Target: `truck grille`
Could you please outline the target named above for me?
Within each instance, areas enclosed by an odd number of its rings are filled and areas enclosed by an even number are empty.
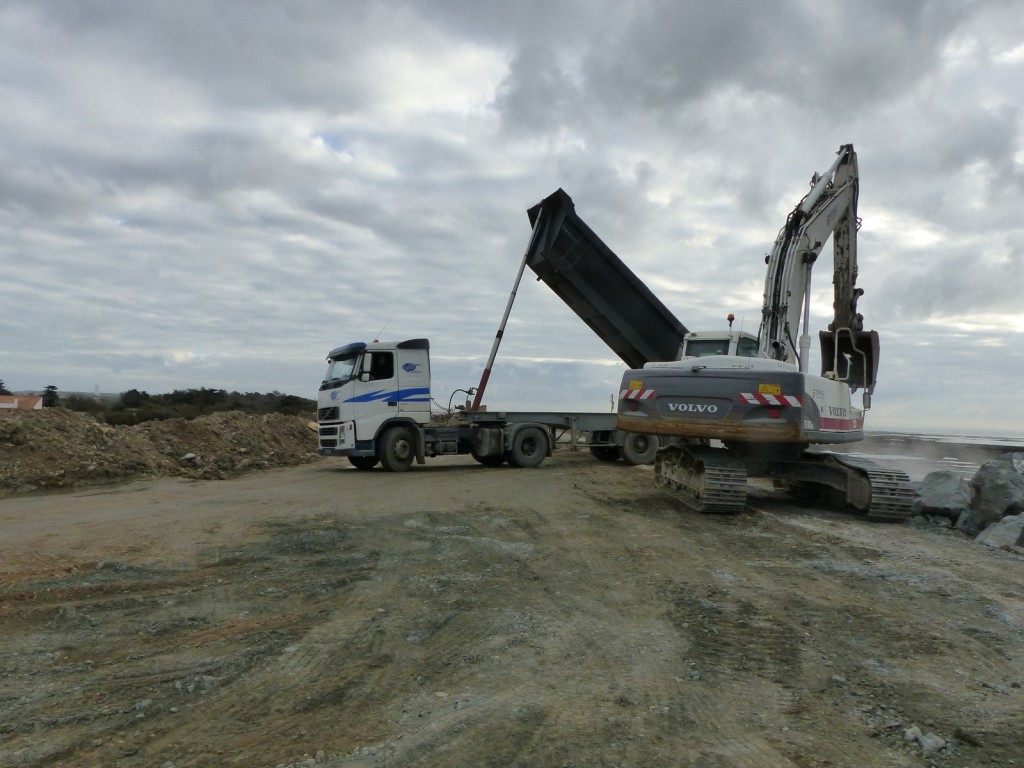
[[[338,441],[334,439],[327,439],[321,438],[319,442],[321,447],[326,448],[332,448],[337,447]]]
[[[319,421],[324,421],[337,420],[339,416],[339,410],[337,406],[332,406],[318,409],[317,416]]]

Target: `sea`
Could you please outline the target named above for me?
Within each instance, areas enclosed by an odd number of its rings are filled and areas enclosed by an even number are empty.
[[[1009,452],[1024,452],[1024,437],[940,434],[877,431],[865,433],[864,440],[846,445],[821,446],[825,450],[863,456],[871,459],[880,464],[904,471],[914,480],[920,480],[930,472],[941,469],[950,470],[969,480],[982,464]]]

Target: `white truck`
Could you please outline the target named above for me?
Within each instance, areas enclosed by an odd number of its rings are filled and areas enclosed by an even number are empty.
[[[428,340],[420,338],[396,342],[351,343],[332,350],[327,356],[328,366],[317,396],[318,454],[346,457],[356,469],[369,470],[380,464],[386,471],[402,472],[432,456],[469,454],[482,465],[497,466],[506,462],[515,467],[537,467],[551,454],[558,436],[569,434],[569,446],[576,448],[584,438],[595,458],[612,462],[620,456],[629,464],[651,463],[659,446],[658,440],[643,434],[618,432],[615,413],[509,412],[463,411],[455,425],[435,426],[431,424],[431,378]]]

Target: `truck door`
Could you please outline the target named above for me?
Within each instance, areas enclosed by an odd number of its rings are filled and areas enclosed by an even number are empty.
[[[375,402],[394,408],[397,413],[398,391],[398,383],[396,372],[394,351],[388,350],[367,350],[363,358],[359,382],[362,386],[358,388],[361,399],[367,402]]]
[[[352,382],[352,397],[347,401],[352,407],[352,417],[356,424],[357,440],[367,440],[373,438],[381,424],[398,414],[398,383],[395,371],[395,352],[391,350],[367,350],[364,354],[356,377]]]
[[[429,384],[429,365],[425,350],[371,350],[367,350],[363,358],[360,375],[356,384],[354,401],[374,406],[371,412],[378,413],[387,412],[387,417],[402,413],[422,411],[429,414],[430,397]]]
[[[354,382],[352,402],[356,424],[357,438],[361,440],[372,439],[385,422],[400,415],[409,417],[422,425],[430,422],[429,361],[426,350],[410,349],[367,349],[363,356],[358,376]]]

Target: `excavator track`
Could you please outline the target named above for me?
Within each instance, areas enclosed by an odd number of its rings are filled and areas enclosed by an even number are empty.
[[[870,492],[870,500],[867,505],[859,504],[853,506],[870,521],[889,522],[903,522],[911,517],[914,491],[908,475],[902,471],[885,468],[866,458],[835,453],[830,453],[826,460],[858,473],[869,482]]]
[[[789,478],[799,484],[808,483],[822,487],[831,486],[833,492],[843,489],[834,503],[851,507],[871,522],[903,522],[911,516],[914,490],[907,475],[902,471],[886,468],[864,457],[835,453],[824,453],[813,457],[807,453],[801,460],[774,465],[772,476]],[[747,469],[743,461],[723,448],[673,445],[660,449],[655,459],[655,476],[659,483],[680,491],[685,503],[703,513],[735,514],[745,510]]]
[[[741,512],[746,508],[746,485],[747,473],[743,462],[731,456],[726,450],[699,446],[669,446],[659,450],[655,459],[655,475],[658,482],[680,491],[686,503],[703,513],[734,514]]]

